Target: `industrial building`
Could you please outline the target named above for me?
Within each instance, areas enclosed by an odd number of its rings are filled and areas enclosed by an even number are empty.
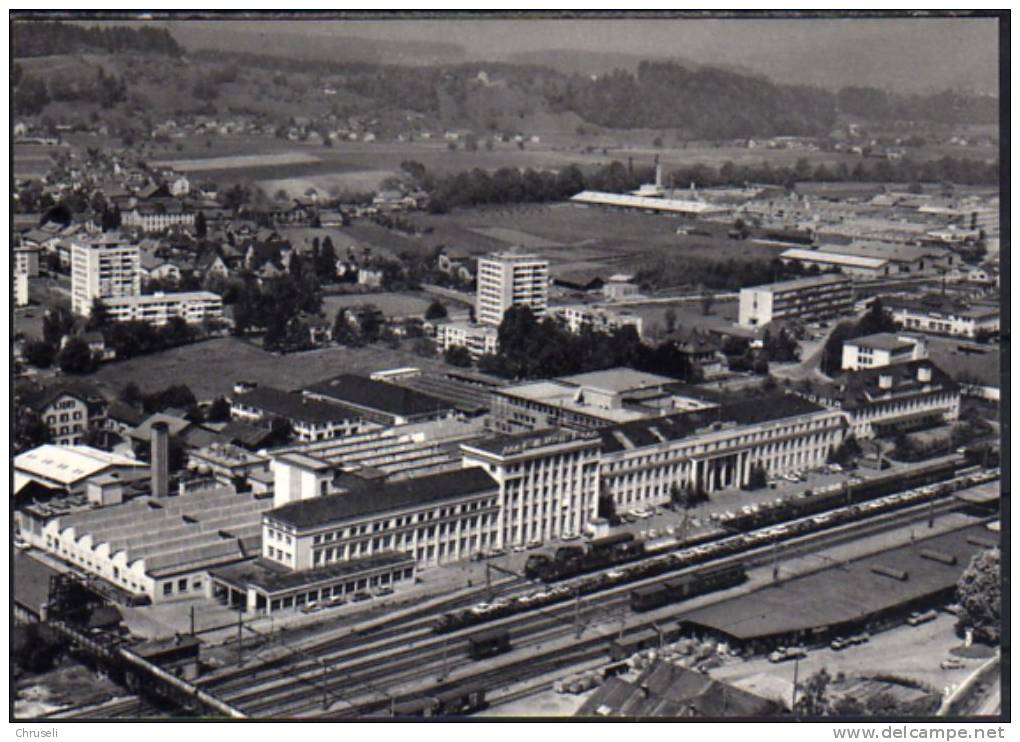
[[[741,487],[749,483],[752,467],[761,466],[771,478],[793,471],[816,468],[825,464],[828,456],[843,440],[847,426],[843,413],[789,395],[780,393],[725,403],[717,409],[691,411],[599,429],[601,448],[600,468],[602,485],[618,507],[634,508],[669,503],[673,486],[708,493],[722,489]]]
[[[346,408],[303,396],[299,393],[289,393],[273,388],[260,386],[235,396],[230,400],[230,414],[232,419],[252,423],[267,425],[275,419],[284,420],[290,424],[293,434],[302,442],[324,440],[356,434],[370,425]]]
[[[271,506],[271,501],[248,494],[238,494],[228,487],[199,493],[173,497],[141,496],[123,504],[95,510],[84,510],[55,518],[43,527],[41,547],[53,555],[133,596],[146,597],[154,603],[206,594],[207,570],[213,567],[253,559],[260,551],[262,513]]]
[[[514,306],[528,306],[537,317],[543,317],[547,311],[549,284],[549,262],[537,256],[512,250],[506,252],[493,254],[478,260],[476,299],[476,317],[479,324],[499,326],[506,311]]]
[[[675,379],[625,368],[614,368],[605,370],[507,386],[493,391],[491,426],[503,434],[544,429],[561,425],[581,429],[589,429],[662,415],[670,411],[702,408],[711,405],[703,400],[682,394]]]
[[[498,484],[498,496],[493,547],[503,547],[559,538],[569,534],[580,534],[585,525],[598,514],[599,438],[592,432],[575,433],[563,430],[549,430],[512,436],[502,435],[460,445],[465,467],[482,467]]]
[[[304,396],[310,399],[319,400],[341,407],[366,421],[387,427],[443,418],[453,414],[453,407],[449,402],[403,387],[351,374],[342,374],[328,380],[309,386],[303,390]]]
[[[125,483],[148,475],[148,466],[142,461],[83,445],[67,445],[45,444],[14,457],[14,493],[32,481],[54,490],[73,495],[85,495],[89,481],[102,475],[118,475]]]
[[[101,299],[105,304],[111,300],[137,296],[141,291],[139,248],[117,234],[106,233],[85,241],[74,241],[71,245],[71,286],[72,310],[75,314],[86,317],[90,315],[94,299]]]
[[[720,217],[731,213],[732,209],[726,206],[695,200],[686,200],[649,196],[629,195],[592,191],[583,191],[569,198],[572,203],[585,206],[596,206],[693,217]]]
[[[860,440],[869,439],[897,431],[907,431],[951,423],[959,418],[960,387],[937,365],[926,359],[897,363],[886,366],[845,372],[830,383],[813,383],[808,390],[800,392],[809,399],[830,408],[841,410],[847,413],[851,433]]]
[[[828,319],[851,313],[853,306],[853,292],[851,280],[843,275],[822,275],[824,276],[802,278],[772,284],[741,288],[739,300],[739,324],[746,327],[759,327],[777,320],[797,319],[808,322]]]
[[[879,333],[847,340],[843,343],[842,370],[855,370],[880,367],[912,360],[919,360],[927,357],[927,344],[921,337],[888,333]]]
[[[780,253],[780,259],[785,263],[796,262],[806,268],[817,268],[823,271],[836,270],[847,276],[868,280],[873,280],[889,276],[893,270],[888,259],[844,254],[818,249],[792,248]]]

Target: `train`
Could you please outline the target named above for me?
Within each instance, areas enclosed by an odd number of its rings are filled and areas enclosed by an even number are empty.
[[[572,577],[640,559],[645,556],[644,542],[635,538],[633,533],[622,533],[590,541],[586,546],[568,546],[558,548],[552,558],[541,554],[530,556],[525,566],[525,577],[532,580],[540,580],[546,584]]]
[[[959,456],[914,469],[911,473],[890,473],[853,485],[848,490],[840,486],[817,492],[808,492],[773,503],[760,505],[756,512],[742,513],[721,520],[718,527],[682,544],[678,539],[658,539],[646,542],[626,533],[591,542],[587,547],[561,547],[554,555],[536,554],[529,557],[524,576],[545,583],[545,587],[528,595],[501,598],[491,603],[449,612],[438,617],[432,630],[439,635],[630,583],[699,564],[732,556],[750,549],[879,513],[930,500],[936,491],[935,484],[961,474],[954,482],[945,482],[937,486],[951,489],[973,483],[986,475],[962,476],[971,472],[963,467],[963,458]],[[557,584],[569,577],[576,577],[592,571],[598,573],[564,584]],[[917,489],[886,497],[890,493],[910,487]]]
[[[637,612],[650,610],[708,593],[733,587],[746,581],[747,577],[744,564],[724,566],[699,573],[687,574],[663,583],[637,588],[630,593],[630,607]]]
[[[475,660],[489,658],[509,651],[511,647],[509,632],[506,628],[498,628],[472,635],[468,639],[468,652],[470,657]]]
[[[431,694],[415,697],[393,705],[391,712],[394,718],[416,718],[446,716],[463,716],[483,709],[488,706],[486,699],[486,687],[476,682],[460,684]]]

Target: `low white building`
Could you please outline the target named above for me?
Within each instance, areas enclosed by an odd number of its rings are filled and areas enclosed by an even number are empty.
[[[550,311],[564,322],[568,330],[575,334],[580,332],[585,327],[590,327],[593,331],[609,334],[621,328],[629,326],[634,328],[640,338],[643,333],[643,320],[639,315],[623,310],[616,310],[593,305],[581,304],[553,306]]]
[[[945,335],[974,338],[983,333],[998,333],[1000,329],[1000,310],[998,306],[990,304],[977,304],[967,305],[932,297],[930,300],[913,300],[889,299],[886,304],[896,322],[906,330]]]
[[[104,303],[112,319],[119,322],[134,321],[143,321],[156,326],[166,325],[172,317],[180,317],[190,324],[197,324],[209,319],[223,319],[223,306],[221,296],[208,291],[192,291],[169,293],[158,292],[150,295],[141,295],[104,299]]]
[[[13,294],[15,302],[15,306],[20,307],[28,305],[29,301],[29,288],[28,273],[20,270],[15,269],[13,276]]]
[[[479,325],[464,321],[436,323],[436,343],[439,349],[444,352],[452,347],[459,346],[466,348],[473,359],[489,354],[494,354],[498,352],[498,328],[490,325]]]
[[[845,341],[843,347],[842,370],[854,370],[880,367],[901,362],[927,358],[927,345],[923,338],[907,335],[897,335],[890,333],[879,333]]]

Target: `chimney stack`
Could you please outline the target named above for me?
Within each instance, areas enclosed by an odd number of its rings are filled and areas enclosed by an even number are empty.
[[[165,422],[155,422],[151,428],[151,451],[150,458],[151,488],[152,496],[156,498],[165,498],[169,496],[168,487],[168,460],[169,454],[168,450],[169,428]]]

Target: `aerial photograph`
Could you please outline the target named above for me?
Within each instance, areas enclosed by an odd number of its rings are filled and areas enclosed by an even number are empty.
[[[491,723],[642,720],[713,723],[665,730],[711,740],[728,721],[765,721],[820,738],[880,724],[917,739],[952,721],[961,739],[1002,739],[1009,712],[1009,11],[863,13],[649,12],[56,12],[9,11],[10,349],[9,723],[21,738],[110,732],[137,741],[138,723],[191,722],[168,733],[213,738],[226,730],[196,722],[444,722]]]

